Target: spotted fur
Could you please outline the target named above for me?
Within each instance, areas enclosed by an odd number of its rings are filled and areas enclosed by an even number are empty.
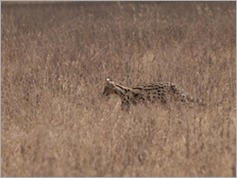
[[[180,101],[184,103],[192,102],[196,102],[197,103],[202,104],[202,100],[193,98],[186,94],[185,94],[184,90],[179,87],[173,83],[172,82],[144,85],[131,88],[116,83],[109,78],[107,78],[106,81],[103,93],[103,95],[108,96],[112,94],[118,95],[120,97],[121,101],[121,106],[122,110],[129,110],[130,106],[131,105],[135,105],[139,103],[145,103],[143,104],[152,103],[159,101],[163,104],[167,103],[169,97],[174,97],[175,99]]]

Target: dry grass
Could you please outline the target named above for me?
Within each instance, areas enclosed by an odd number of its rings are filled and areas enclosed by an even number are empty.
[[[138,3],[92,2],[20,4],[2,2],[2,9],[2,176],[235,176],[236,168],[236,134],[235,107],[236,65],[235,2],[142,2]],[[209,104],[205,107],[172,105],[168,107],[157,105],[148,107],[142,106],[132,107],[130,112],[121,112],[118,98],[112,97],[106,102],[101,95],[105,79],[108,76],[124,85],[133,86],[139,84],[166,81],[173,81],[181,86],[192,95],[203,99]]]

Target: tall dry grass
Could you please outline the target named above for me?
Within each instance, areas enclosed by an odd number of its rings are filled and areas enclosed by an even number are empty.
[[[2,2],[2,172],[2,176],[236,176],[236,133],[235,108],[236,64],[235,60],[236,36],[235,32],[236,22],[236,9],[235,2],[95,2],[51,3],[14,3]],[[207,107],[191,106],[183,106],[173,103],[169,106],[153,105],[132,107],[129,112],[121,112],[118,98],[114,96],[107,101],[101,96],[105,79],[108,76],[124,85],[133,86],[139,84],[169,81],[177,83],[193,96],[201,98],[207,103]]]

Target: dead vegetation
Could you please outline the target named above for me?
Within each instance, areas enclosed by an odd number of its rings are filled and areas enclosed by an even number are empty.
[[[2,176],[236,176],[236,133],[235,108],[236,64],[235,59],[236,37],[235,33],[236,21],[235,2],[120,2],[88,2],[58,3],[15,3],[2,2],[2,9]],[[109,76],[120,83],[130,86],[163,81],[171,81],[180,85],[192,95],[203,99],[209,104],[204,108],[193,106],[181,106],[173,104],[168,108],[158,105],[148,107],[140,106],[134,107],[127,113],[121,111],[118,98],[112,97],[108,102],[101,97],[105,78]]]

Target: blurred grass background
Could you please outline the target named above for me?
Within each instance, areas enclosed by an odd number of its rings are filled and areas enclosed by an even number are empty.
[[[236,44],[236,2],[65,2],[43,3],[2,2],[1,18],[2,22],[2,167],[2,176],[236,176],[236,119],[236,72],[235,68]],[[101,96],[105,80],[107,76],[126,86],[167,81],[175,82],[193,96],[203,99],[208,105],[204,108],[172,105],[168,108],[157,105],[148,107],[140,106],[132,107],[130,112],[121,112],[120,101],[116,96],[106,102]]]

